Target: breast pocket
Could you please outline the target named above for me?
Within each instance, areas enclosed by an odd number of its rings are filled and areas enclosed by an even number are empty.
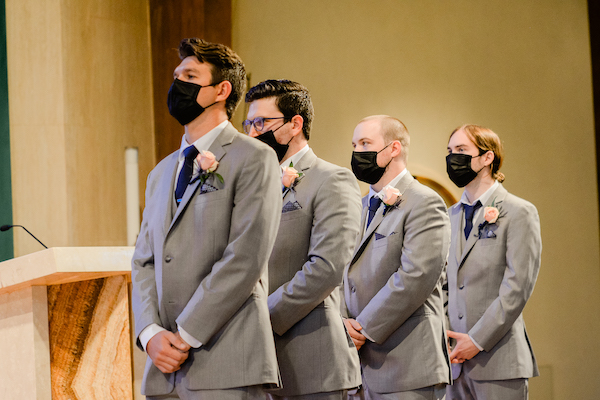
[[[374,239],[373,248],[378,248],[386,246],[392,246],[397,244],[401,239],[401,235],[400,235],[396,233],[392,233],[389,235],[384,237],[380,237],[377,233],[374,233]]]

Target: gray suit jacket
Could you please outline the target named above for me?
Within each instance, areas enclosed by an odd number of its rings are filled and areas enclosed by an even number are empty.
[[[448,263],[448,284],[449,294],[448,313],[451,330],[469,334],[484,350],[463,364],[453,364],[453,376],[458,377],[462,370],[475,380],[502,380],[531,377],[539,375],[534,355],[525,328],[522,311],[533,290],[540,266],[541,252],[541,240],[539,218],[536,208],[532,204],[508,193],[501,184],[490,198],[489,207],[493,201],[500,212],[500,218],[493,224],[485,223],[483,211],[473,223],[473,229],[464,249],[460,253],[461,229],[464,213],[461,204],[457,203],[449,209],[452,229],[451,245]]]
[[[441,286],[450,240],[450,226],[444,202],[434,191],[417,182],[407,173],[396,186],[402,195],[400,204],[384,213],[384,208],[380,207],[364,236],[357,245],[353,259],[346,269],[344,275],[344,290],[348,316],[356,319],[374,342],[367,341],[360,351],[363,379],[372,391],[379,393],[406,391],[449,382],[449,362],[447,352]],[[367,211],[368,198],[363,199],[363,222]]]
[[[286,189],[283,199],[284,206],[277,238],[269,263],[269,296],[268,301],[284,389],[273,392],[278,395],[286,396],[335,391],[359,386],[361,382],[358,353],[346,331],[339,312],[340,304],[339,290],[345,265],[349,262],[360,224],[360,193],[356,180],[350,171],[317,158],[310,149],[294,167],[303,174],[291,191]]]
[[[162,160],[148,176],[144,216],[132,262],[132,305],[135,318],[135,337],[153,322],[175,333],[178,324],[187,332],[204,344],[198,349],[192,349],[181,370],[182,384],[189,389],[218,389],[263,384],[278,384],[279,377],[267,303],[267,263],[276,235],[281,210],[281,186],[276,156],[270,147],[237,132],[230,123],[219,135],[209,149],[220,163],[217,170],[224,180],[223,184],[213,176],[206,182],[219,190],[213,191],[198,181],[189,185],[178,208],[174,205],[173,192],[178,161],[176,152]],[[148,356],[141,392],[146,395],[159,395],[171,392],[174,387],[174,374],[164,374],[157,369]]]

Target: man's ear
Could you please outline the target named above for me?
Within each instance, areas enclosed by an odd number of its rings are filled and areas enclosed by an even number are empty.
[[[494,155],[493,151],[490,150],[488,151],[482,155],[483,161],[484,159],[484,164],[487,166],[492,164],[495,158],[495,153]]]
[[[390,146],[392,150],[391,156],[394,158],[398,156],[402,153],[403,148],[401,143],[397,140],[394,140],[391,144]]]
[[[299,133],[302,133],[303,126],[304,120],[303,122],[303,117],[299,115],[295,115],[295,116],[291,118],[291,122],[290,122],[292,126],[293,136],[295,136]]]
[[[223,101],[227,99],[231,93],[232,91],[232,86],[230,82],[226,80],[225,80],[216,85],[215,86],[217,90],[217,94],[216,101]]]

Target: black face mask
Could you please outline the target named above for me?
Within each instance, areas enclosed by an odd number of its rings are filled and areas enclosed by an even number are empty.
[[[365,182],[372,185],[378,182],[384,174],[387,167],[391,161],[384,167],[380,167],[377,163],[377,155],[388,147],[392,142],[386,146],[378,152],[372,151],[358,152],[354,151],[352,155],[352,160],[351,162],[352,170],[358,180]]]
[[[278,143],[273,133],[283,126],[282,124],[281,126],[274,130],[270,130],[256,137],[259,140],[268,145],[275,150],[280,163],[282,161],[289,148],[289,144],[293,138],[293,136],[287,144],[282,144]]]
[[[203,113],[205,109],[217,103],[217,102],[210,105],[205,108],[198,104],[197,99],[200,89],[204,87],[217,85],[215,84],[203,86],[175,79],[169,89],[167,102],[170,114],[182,125],[187,125]]]
[[[461,188],[473,181],[485,166],[477,172],[471,168],[471,160],[481,156],[481,154],[474,157],[468,154],[450,153],[446,158],[448,176],[452,182]]]

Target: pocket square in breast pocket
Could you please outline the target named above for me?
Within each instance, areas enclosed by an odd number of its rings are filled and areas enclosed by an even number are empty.
[[[218,190],[217,188],[210,184],[205,182],[206,183],[202,184],[200,191],[202,193],[200,194],[213,192]]]
[[[378,233],[376,232],[374,233],[375,237],[375,240],[379,240],[385,238],[386,238],[386,236]]]
[[[492,230],[488,230],[483,232],[482,231],[481,239],[487,239],[496,238],[496,234]]]
[[[290,202],[292,201],[288,201],[283,207],[282,209],[282,213],[285,213],[293,211],[302,209],[301,205],[296,201]]]

